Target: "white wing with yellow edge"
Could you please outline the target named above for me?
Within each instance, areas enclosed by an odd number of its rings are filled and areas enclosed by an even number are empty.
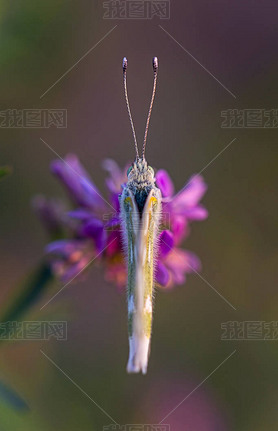
[[[148,194],[144,204],[142,212],[140,214],[134,194],[130,189],[126,188],[121,197],[121,210],[123,227],[125,234],[128,271],[127,293],[128,311],[129,357],[127,367],[127,371],[133,373],[141,372],[145,374],[147,370],[151,334],[153,301],[154,270],[155,254],[159,225],[161,206],[161,197],[160,190],[156,187],[152,187]]]

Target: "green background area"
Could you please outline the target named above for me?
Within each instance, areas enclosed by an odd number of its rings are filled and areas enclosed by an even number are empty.
[[[125,55],[129,62],[128,78],[129,94],[139,145],[143,140],[144,128],[152,87],[152,56],[159,58],[158,88],[149,133],[146,156],[151,167],[167,169],[179,191],[193,173],[201,172],[209,188],[203,202],[210,212],[207,221],[193,224],[191,234],[183,247],[195,252],[202,261],[202,275],[189,275],[185,284],[168,292],[160,290],[156,295],[151,355],[147,376],[127,375],[125,369],[128,353],[126,299],[113,285],[105,282],[101,268],[92,267],[87,280],[73,282],[42,310],[42,305],[62,287],[57,281],[26,314],[26,320],[68,320],[68,340],[1,343],[0,366],[0,396],[0,431],[53,431],[100,430],[114,420],[119,423],[158,423],[185,398],[183,403],[165,420],[173,431],[276,431],[278,422],[277,402],[278,390],[278,341],[221,341],[221,323],[231,321],[278,321],[277,174],[277,129],[227,129],[222,127],[221,112],[230,109],[273,109],[278,107],[277,4],[271,1],[250,1],[240,2],[172,1],[170,20],[103,20],[104,9],[101,1],[21,0],[0,2],[1,109],[67,109],[68,128],[23,129],[19,128],[0,129],[1,166],[11,166],[13,173],[0,183],[1,204],[0,295],[2,316],[18,291],[20,282],[40,261],[47,238],[31,207],[31,199],[37,193],[64,198],[65,194],[49,171],[49,164],[56,157],[40,138],[50,145],[61,157],[72,152],[78,155],[103,193],[105,176],[100,164],[105,157],[114,158],[122,167],[135,156],[131,132],[123,96],[121,62]],[[41,350],[58,365],[62,372],[42,354]]]

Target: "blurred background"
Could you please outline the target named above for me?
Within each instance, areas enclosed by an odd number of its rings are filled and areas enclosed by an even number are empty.
[[[159,57],[159,77],[147,148],[147,158],[152,167],[168,169],[178,191],[191,175],[201,171],[209,188],[203,202],[209,211],[209,219],[193,226],[185,247],[197,253],[202,262],[202,278],[189,274],[186,284],[169,291],[157,291],[150,364],[147,376],[127,375],[125,369],[128,351],[126,327],[126,300],[113,285],[105,282],[100,268],[92,268],[86,281],[72,283],[41,311],[39,307],[62,287],[57,281],[23,317],[27,320],[68,320],[68,341],[5,342],[0,345],[0,380],[25,401],[14,406],[4,396],[0,406],[0,430],[49,431],[101,430],[113,420],[118,423],[158,423],[179,404],[178,408],[164,420],[175,431],[243,431],[276,430],[278,423],[276,403],[278,394],[277,341],[221,341],[221,323],[229,321],[278,321],[277,176],[277,128],[222,128],[221,112],[230,109],[277,109],[278,73],[277,44],[277,2],[271,1],[171,1],[169,19],[162,20],[158,14],[151,19],[103,19],[105,9],[102,1],[18,0],[0,2],[1,109],[67,109],[68,128],[1,128],[1,165],[12,165],[13,174],[0,183],[1,205],[1,286],[0,295],[2,315],[19,290],[21,281],[39,262],[48,239],[31,207],[32,197],[38,193],[65,198],[63,190],[49,171],[49,163],[57,157],[40,139],[44,140],[62,157],[71,152],[77,154],[103,193],[105,174],[100,165],[104,158],[111,157],[123,166],[135,156],[132,137],[123,96],[121,63],[124,55],[129,59],[128,82],[131,105],[139,142],[143,140],[144,126],[152,88],[151,58]],[[44,351],[61,370],[40,353]],[[232,141],[231,145],[215,158]]]

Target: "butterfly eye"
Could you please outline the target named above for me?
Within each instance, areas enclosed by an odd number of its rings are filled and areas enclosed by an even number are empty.
[[[127,176],[128,176],[132,169],[132,166],[130,166],[127,171]]]

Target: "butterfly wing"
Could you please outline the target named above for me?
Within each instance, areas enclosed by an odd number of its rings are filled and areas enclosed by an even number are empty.
[[[127,190],[122,194],[121,209],[123,224],[126,240],[126,249],[128,268],[127,299],[128,303],[128,323],[129,345],[129,358],[127,366],[127,372],[139,372],[146,373],[147,369],[150,344],[152,321],[153,295],[154,271],[155,248],[160,216],[161,197],[160,192],[157,188],[153,188],[148,195],[141,217],[134,197],[130,190]]]

